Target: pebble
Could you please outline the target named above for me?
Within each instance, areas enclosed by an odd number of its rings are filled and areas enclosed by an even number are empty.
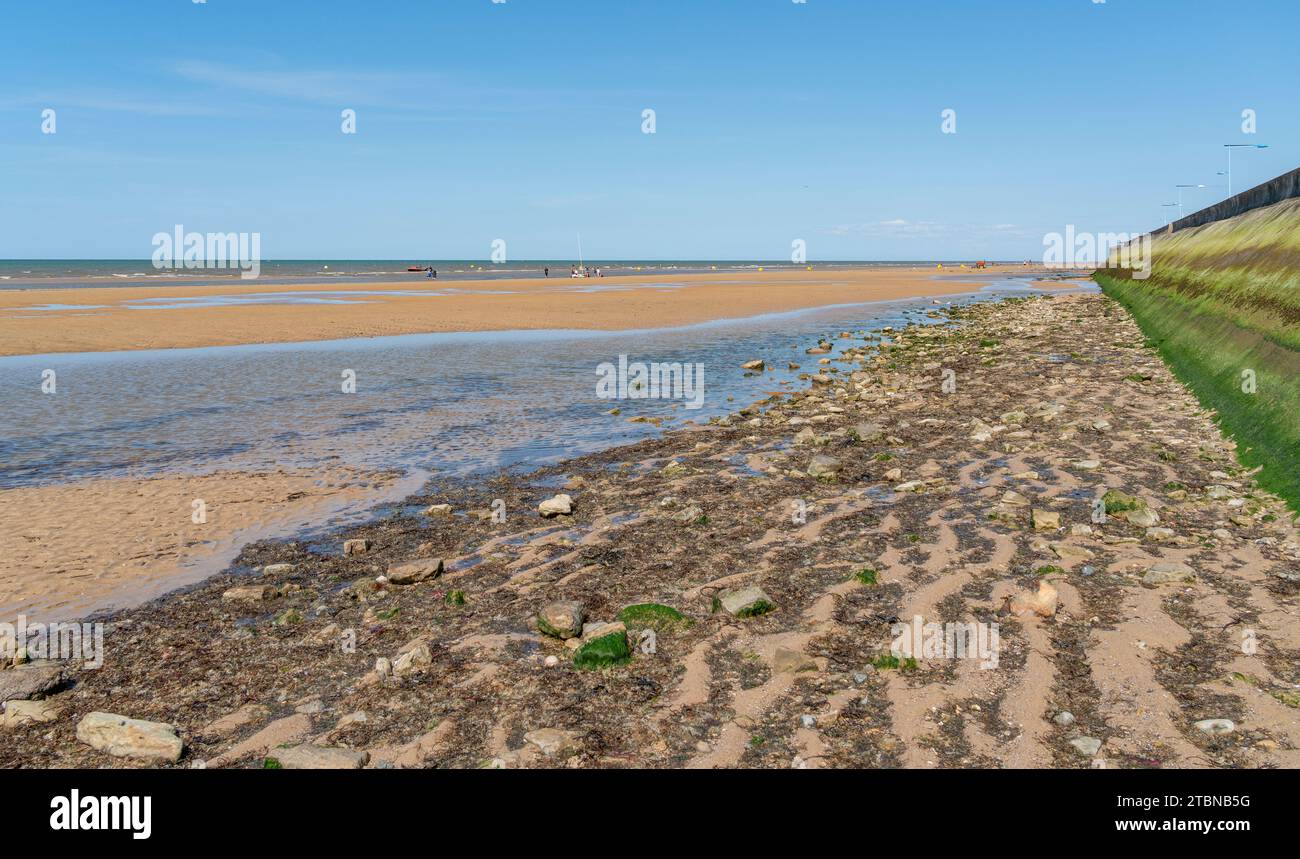
[[[257,585],[255,586],[242,586],[229,589],[222,594],[222,600],[230,602],[254,602],[267,601],[279,596],[279,590],[271,585]]]
[[[761,608],[772,605],[771,599],[760,587],[753,586],[742,589],[724,590],[717,595],[723,609],[730,614],[737,616],[748,613],[752,613]]]
[[[810,461],[807,470],[808,476],[814,478],[833,477],[838,474],[842,466],[840,461],[833,457],[819,454],[814,456]]]
[[[571,732],[554,728],[543,728],[529,732],[524,735],[524,740],[537,748],[547,757],[556,757],[569,750],[576,736]]]
[[[1091,757],[1096,755],[1100,749],[1102,742],[1100,739],[1084,736],[1072,739],[1068,742],[1078,753],[1084,756]]]
[[[1222,735],[1230,733],[1236,730],[1236,725],[1232,720],[1224,719],[1208,719],[1195,722],[1195,727],[1204,733],[1212,735]]]
[[[807,671],[816,671],[818,666],[812,657],[800,651],[784,647],[777,647],[772,662],[773,671],[777,673],[797,673]]]
[[[1181,583],[1194,576],[1194,571],[1184,564],[1173,562],[1160,562],[1149,566],[1141,580],[1145,584],[1154,586]]]

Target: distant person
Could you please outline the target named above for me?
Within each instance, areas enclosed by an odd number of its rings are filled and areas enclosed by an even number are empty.
[[[433,278],[435,276],[433,268],[431,266],[427,268],[426,278],[429,279]]]
[[[545,267],[544,270],[544,277],[549,277],[549,267]]]

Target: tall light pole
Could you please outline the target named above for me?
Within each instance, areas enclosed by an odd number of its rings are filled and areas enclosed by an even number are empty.
[[[1162,208],[1167,210],[1168,208],[1180,206],[1178,205],[1180,204],[1173,202],[1162,204]],[[1169,222],[1169,212],[1165,210],[1164,216],[1165,226],[1168,226]]]
[[[1174,186],[1178,189],[1178,202],[1179,216],[1180,220],[1184,216],[1182,198],[1182,190],[1188,188],[1204,188],[1208,186],[1202,184],[1182,184]]]
[[[1229,199],[1233,195],[1232,186],[1232,151],[1236,148],[1253,148],[1260,149],[1269,148],[1269,145],[1251,144],[1225,144],[1228,154],[1228,168],[1227,172],[1228,190],[1228,195]]]

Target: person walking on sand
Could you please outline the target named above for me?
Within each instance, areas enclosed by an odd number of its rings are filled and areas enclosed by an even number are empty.
[[[549,277],[549,267],[545,267],[544,270],[544,277],[550,278]]]

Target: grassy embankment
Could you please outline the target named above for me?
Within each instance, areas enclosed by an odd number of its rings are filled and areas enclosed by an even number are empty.
[[[1130,280],[1127,272],[1110,270],[1095,276],[1105,293],[1125,306],[1170,367],[1206,407],[1216,411],[1220,427],[1238,442],[1239,459],[1249,467],[1260,467],[1259,484],[1285,498],[1292,510],[1300,514],[1300,200],[1291,200],[1227,220],[1157,238],[1152,245],[1152,275],[1146,280]],[[1250,372],[1254,375],[1254,393],[1248,392]]]

